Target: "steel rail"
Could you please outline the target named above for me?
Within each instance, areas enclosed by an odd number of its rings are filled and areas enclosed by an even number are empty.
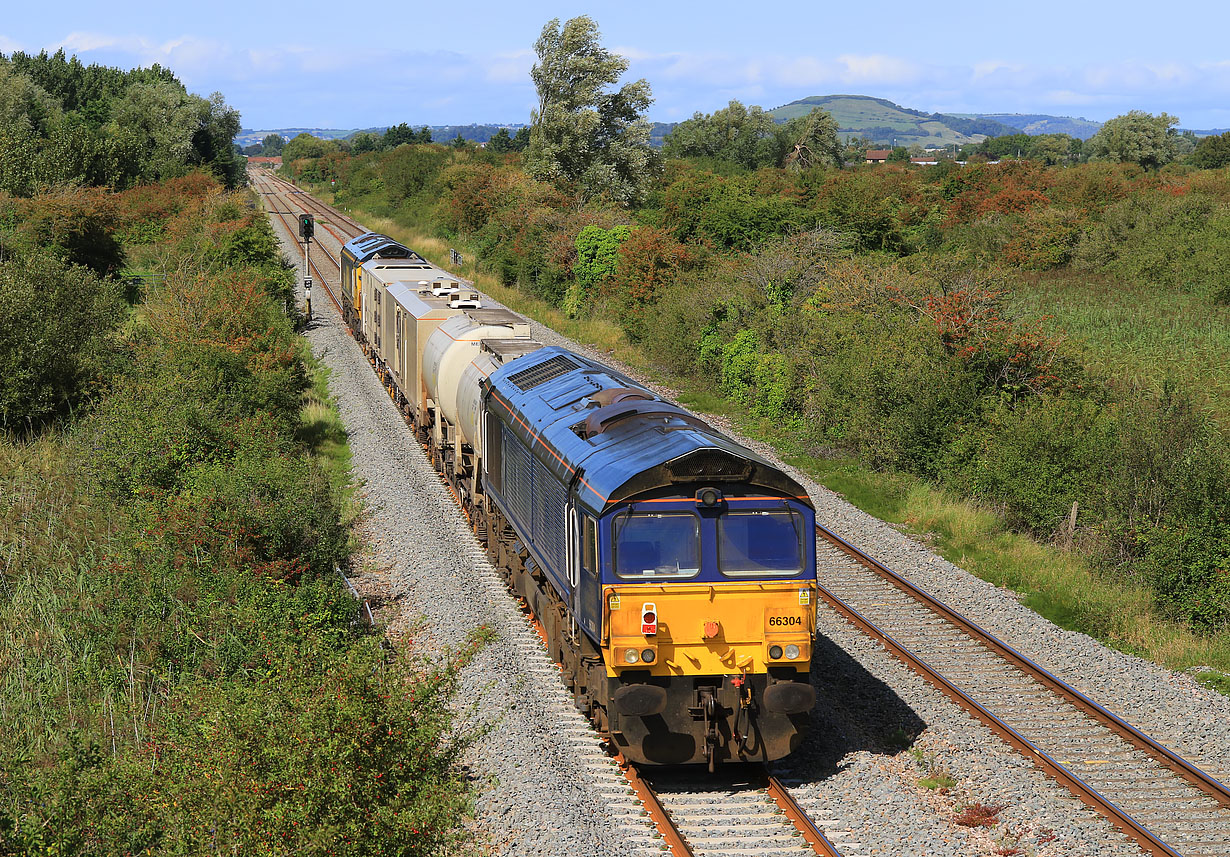
[[[340,303],[328,281],[317,263],[307,256],[306,249],[296,241],[296,245],[307,258],[309,266],[317,274],[322,286],[340,315],[341,311]],[[294,238],[295,232],[290,226],[287,213],[271,208],[268,213],[276,214],[289,235]],[[340,265],[337,260],[322,247],[325,253],[338,268],[340,274]],[[285,193],[276,190],[272,193]]]
[[[1114,803],[946,678],[925,661],[824,586],[819,585],[820,595],[840,614],[865,633],[882,643],[892,654],[939,689],[1035,764],[1039,769],[1059,782],[1079,799],[1111,821],[1148,853],[1157,857],[1183,857]],[[918,599],[928,606],[934,603],[944,609],[936,611],[947,620],[948,614],[959,615],[859,550],[821,527],[816,527],[819,533],[854,559],[895,584],[899,579],[903,590],[912,595],[916,591],[925,597]],[[964,631],[967,625],[978,631],[966,631],[983,643],[996,638],[965,619],[960,625]],[[1071,687],[1059,680],[1054,680],[1064,687]],[[1155,744],[1147,736],[1143,736],[1148,743]]]
[[[354,235],[347,235],[344,239],[337,235],[333,230],[329,230],[340,243],[344,244],[352,238],[369,231],[355,220],[339,211],[334,207],[316,198],[306,191],[300,189],[288,180],[278,177],[268,177],[275,183],[288,187],[292,189],[279,191],[288,195],[293,194],[301,196],[317,212],[327,215],[333,222],[344,221],[356,230]]]
[[[620,754],[616,754],[615,758],[626,779],[635,792],[666,843],[673,857],[694,857],[694,852],[680,832],[669,812],[661,802],[648,782],[640,775],[635,766],[629,762]]]
[[[1150,737],[988,631],[825,528],[817,526],[817,531],[825,540],[940,616],[1055,693],[1073,704],[1088,716],[1108,728],[1116,734],[1225,806],[1230,808],[1230,788]]]
[[[765,771],[761,773],[764,779],[763,786],[774,801],[817,854],[827,857],[842,857],[840,852],[814,823],[778,778]]]

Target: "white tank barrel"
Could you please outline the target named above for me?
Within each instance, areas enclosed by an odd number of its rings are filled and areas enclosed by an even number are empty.
[[[477,455],[483,456],[480,417],[480,408],[482,396],[481,382],[503,365],[542,347],[541,343],[525,338],[509,339],[483,339],[480,351],[463,371],[457,396],[457,430],[463,442],[470,445]]]
[[[458,426],[458,395],[463,373],[480,350],[482,340],[529,339],[529,325],[523,318],[503,309],[468,309],[442,323],[430,336],[423,351],[422,378],[427,394],[434,402],[441,417],[453,426]]]

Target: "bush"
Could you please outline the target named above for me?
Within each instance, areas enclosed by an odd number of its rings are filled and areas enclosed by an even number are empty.
[[[943,463],[943,477],[948,484],[1001,510],[1006,526],[1049,539],[1058,531],[1077,501],[1085,514],[1083,520],[1097,520],[1098,508],[1087,508],[1106,466],[1115,452],[1113,427],[1100,403],[1073,396],[1036,397],[1016,408],[997,407],[988,413],[983,428],[957,438]]]
[[[1218,263],[1230,250],[1230,208],[1206,194],[1185,194],[1177,197],[1166,194],[1137,194],[1108,208],[1101,222],[1088,232],[1076,250],[1076,261],[1082,268],[1097,269],[1141,283],[1198,295],[1213,300],[1224,300],[1226,284]]]
[[[117,282],[102,279],[84,267],[68,264],[48,255],[11,258],[0,264],[0,428],[26,433],[56,415],[64,415],[98,390],[110,361],[111,333],[123,317],[124,307]]]

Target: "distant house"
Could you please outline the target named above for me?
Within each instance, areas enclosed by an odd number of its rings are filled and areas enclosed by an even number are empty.
[[[282,164],[282,157],[280,156],[248,156],[247,159],[249,166],[261,166],[274,169],[279,168]]]
[[[865,163],[870,164],[886,163],[891,153],[891,149],[878,149],[874,150],[868,150],[865,155]]]

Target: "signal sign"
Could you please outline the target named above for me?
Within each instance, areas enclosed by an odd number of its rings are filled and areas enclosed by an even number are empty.
[[[298,224],[299,222],[299,237],[305,240],[312,239],[314,232],[314,215],[307,213],[299,214]]]

